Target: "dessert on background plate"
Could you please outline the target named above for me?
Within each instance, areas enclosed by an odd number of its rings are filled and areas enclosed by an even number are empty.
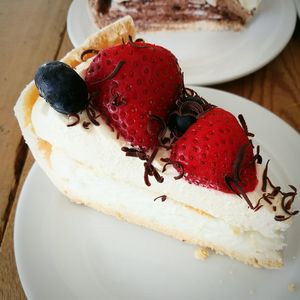
[[[132,0],[88,0],[91,11],[95,22],[99,28],[101,28],[126,15],[130,15],[133,19],[138,32],[169,30],[197,30],[201,29],[208,30],[241,30],[245,25],[253,16],[261,0],[182,0],[171,1],[151,0],[144,1]]]
[[[178,58],[181,68],[185,75],[185,83],[191,85],[208,85],[220,83],[239,78],[259,69],[268,63],[278,55],[286,45],[291,37],[295,27],[296,19],[296,13],[293,0],[282,1],[280,0],[264,0],[259,6],[254,18],[249,23],[242,32],[230,31],[202,31],[198,30],[186,31],[160,31],[143,33],[142,37],[149,42],[160,45],[168,49]],[[93,18],[86,0],[77,0],[72,2],[69,9],[67,21],[67,28],[70,39],[74,47],[82,45],[86,38],[98,30]],[[268,39],[268,43],[264,42]]]
[[[171,236],[183,241],[211,249],[256,267],[278,268],[283,265],[282,250],[285,246],[284,232],[290,227],[292,218],[298,212],[291,208],[298,190],[291,184],[287,192],[270,178],[268,171],[273,162],[263,160],[260,154],[260,147],[252,143],[253,134],[241,114],[236,118],[230,113],[208,102],[191,89],[184,86],[183,77],[175,56],[165,48],[136,39],[134,25],[131,17],[125,17],[90,37],[82,46],[71,51],[59,62],[50,62],[41,66],[36,73],[35,82],[31,82],[21,94],[15,107],[15,112],[24,136],[36,160],[61,192],[74,202],[86,205],[100,211]],[[138,199],[134,194],[147,195]],[[149,201],[149,194],[154,201]]]

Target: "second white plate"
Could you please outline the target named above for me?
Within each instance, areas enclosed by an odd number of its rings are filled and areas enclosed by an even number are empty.
[[[187,299],[191,300],[206,299],[254,299],[258,300],[273,299],[300,299],[300,293],[300,216],[295,216],[293,225],[288,234],[288,247],[285,252],[285,267],[280,270],[272,270],[256,269],[223,256],[213,255],[204,262],[198,261],[193,257],[194,247],[138,226],[132,225],[102,214],[86,207],[73,204],[59,193],[39,167],[34,165],[24,185],[18,204],[15,221],[14,242],[16,260],[20,278],[28,299],[59,299],[152,300],[171,299],[176,300]],[[300,188],[300,174],[297,162],[300,151],[300,142],[298,133],[273,114],[259,106],[243,98],[228,93],[206,88],[200,88],[196,91],[209,101],[225,108],[236,114],[243,113],[250,131],[256,133],[256,142],[261,145],[264,159],[271,158],[272,179],[282,185],[293,184]],[[289,283],[296,283],[296,291],[292,293],[287,292]],[[299,197],[296,205],[299,207]]]
[[[203,31],[183,32],[161,32],[142,34],[141,35],[146,41],[161,45],[171,50],[177,57],[184,73],[186,84],[210,85],[228,81],[244,76],[260,68],[268,63],[281,52],[290,39],[295,27],[296,21],[296,12],[293,0],[264,0],[254,18],[249,24],[244,31],[238,32],[207,32]],[[75,47],[79,46],[88,36],[98,30],[92,19],[86,0],[74,0],[70,7],[67,20],[67,27],[69,36],[72,42]]]

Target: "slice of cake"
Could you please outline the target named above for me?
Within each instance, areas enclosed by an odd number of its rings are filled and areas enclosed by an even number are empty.
[[[251,143],[252,134],[241,114],[237,119],[230,113],[208,102],[192,90],[185,87],[180,68],[174,55],[166,49],[140,40],[134,41],[134,29],[131,17],[126,17],[96,34],[83,45],[67,54],[61,62],[51,62],[41,66],[35,75],[35,82],[30,83],[21,94],[15,107],[15,112],[25,139],[37,161],[60,191],[73,201],[136,224],[141,225],[189,243],[209,248],[256,267],[279,268],[283,265],[282,250],[285,246],[284,232],[290,227],[292,216],[298,213],[291,208],[297,191],[291,184],[288,193],[270,179],[268,170],[273,164],[262,159],[259,147]],[[63,62],[67,62],[73,69]]]
[[[138,31],[185,30],[197,30],[201,29],[212,30],[241,30],[247,22],[251,19],[261,0],[188,0],[172,1],[150,0],[145,1],[129,0],[89,0],[89,6],[97,26],[101,28],[126,15],[131,15],[134,20],[137,30]]]

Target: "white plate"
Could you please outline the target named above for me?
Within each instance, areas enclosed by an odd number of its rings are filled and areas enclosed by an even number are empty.
[[[14,243],[17,266],[23,287],[29,299],[123,299],[138,300],[173,299],[253,299],[299,299],[300,295],[300,215],[294,218],[294,226],[290,229],[288,237],[288,247],[285,253],[285,267],[280,270],[263,270],[244,265],[225,256],[212,255],[204,262],[196,260],[193,256],[195,248],[168,237],[96,212],[91,209],[73,204],[60,194],[35,163],[26,180],[19,201],[15,218]],[[292,183],[300,188],[300,178],[298,158],[300,151],[300,142],[298,133],[277,117],[263,108],[245,99],[228,93],[206,88],[197,88],[198,93],[210,101],[224,107],[236,114],[243,113],[252,132],[256,132],[256,141],[261,143],[264,155],[272,159],[271,168],[275,177],[287,184]],[[288,292],[288,283],[295,283],[298,288],[293,294]]]
[[[206,85],[215,84],[239,78],[257,70],[268,63],[279,54],[289,41],[294,30],[296,22],[296,12],[293,0],[263,0],[256,15],[247,28],[241,32],[206,32],[202,31],[192,32],[159,32],[152,34],[141,34],[143,38],[147,41],[161,45],[171,50],[177,57],[185,75],[185,80],[186,84],[197,84]],[[70,39],[75,47],[79,45],[91,34],[97,31],[97,28],[93,21],[86,0],[74,0],[70,7],[67,20],[67,27]]]

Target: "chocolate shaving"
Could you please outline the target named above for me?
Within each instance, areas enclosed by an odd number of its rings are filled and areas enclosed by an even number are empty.
[[[157,137],[158,142],[159,146],[160,146],[168,150],[172,147],[169,145],[165,145],[171,140],[168,138],[166,138],[167,128],[166,122],[163,119],[156,115],[151,114],[149,117],[149,121],[147,125],[147,132],[150,134],[152,134],[150,125],[151,121],[157,121],[160,126],[160,131]]]
[[[164,179],[152,165],[151,165],[153,169],[152,173],[155,178],[157,181],[157,182],[161,183],[165,180]]]
[[[91,122],[84,121],[82,125],[85,129],[89,129],[90,122],[91,124],[92,122],[95,126],[99,126],[100,125],[98,121],[96,120],[100,115],[98,112],[98,111],[93,104],[89,99],[89,103],[85,110],[88,117]],[[75,113],[67,115],[69,118],[72,117],[76,119],[73,123],[66,125],[69,127],[75,126],[76,125],[80,123],[80,115],[76,113]]]
[[[176,106],[170,114],[169,114],[167,123],[170,130],[171,131],[170,136],[172,139],[172,143],[178,139],[179,137],[183,135],[182,129],[177,128],[176,118],[181,117],[188,117],[192,118],[190,121],[191,125],[198,119],[207,112],[215,107],[214,105],[210,104],[204,99],[197,94],[194,90],[184,87],[181,92],[179,98],[175,102]],[[194,122],[193,121],[194,118]]]
[[[265,168],[263,172],[262,179],[262,191],[265,192],[266,192],[267,182],[268,177],[267,174],[268,170],[268,166],[270,161],[269,159],[266,164]]]
[[[97,84],[104,82],[104,81],[112,79],[117,74],[121,68],[125,63],[125,61],[120,61],[116,66],[114,70],[109,74],[105,77],[101,79],[95,81],[90,84],[94,84],[92,85]]]
[[[284,221],[285,221],[291,218],[293,216],[291,215],[286,217],[282,215],[276,215],[274,219],[277,221],[281,221],[279,222]]]
[[[290,207],[291,209],[292,204],[294,201],[295,197],[297,194],[297,192],[289,192],[287,193],[283,193],[283,195],[281,203],[281,207],[285,213],[291,216],[296,214],[299,212],[297,211],[290,212]],[[286,203],[286,199],[290,199],[287,201]]]
[[[277,215],[273,218],[277,221],[283,221],[288,220],[291,216],[296,215],[300,211],[290,211],[293,202],[297,194],[297,190],[294,186],[290,185],[292,192],[282,192],[280,187],[274,185],[271,181],[268,176],[268,167],[270,160],[268,160],[264,169],[262,177],[262,189],[263,195],[258,201],[254,207],[247,195],[244,191],[242,187],[239,183],[239,177],[237,173],[238,167],[234,167],[234,178],[229,177],[231,176],[226,175],[224,179],[226,184],[231,191],[235,193],[240,197],[244,198],[248,205],[252,210],[257,211],[262,207],[261,200],[263,200],[270,205],[271,205],[274,212],[278,209],[274,206],[272,201],[279,193],[282,195],[281,202],[281,207],[283,211],[288,216],[281,215]],[[266,193],[268,183],[272,189],[272,192]],[[240,159],[236,159],[236,161],[240,161]],[[238,162],[236,162],[235,165],[238,165]],[[242,150],[238,151],[242,153]]]
[[[254,206],[247,195],[240,183],[241,181],[240,174],[242,162],[243,162],[245,154],[247,147],[249,147],[250,143],[248,144],[249,143],[242,145],[238,152],[235,160],[233,164],[233,178],[229,175],[225,175],[224,179],[227,186],[232,192],[236,194],[241,198],[243,198],[247,203],[250,208],[255,211],[258,211],[262,206],[260,203],[262,199],[269,201],[269,199],[265,197],[265,194],[258,200],[256,205]]]
[[[161,199],[162,203],[163,202],[167,199],[167,196],[166,195],[162,195],[157,197],[153,200],[156,201],[157,199]]]
[[[242,145],[237,154],[237,156],[233,164],[233,169],[234,179],[236,182],[240,182],[241,181],[240,177],[241,165],[244,159],[246,149],[249,145],[250,144],[246,144]]]
[[[126,153],[126,156],[133,157],[137,157],[142,160],[147,160],[148,158],[147,154],[142,150],[140,149],[130,148],[126,147],[122,147],[121,150]]]
[[[137,42],[145,42],[144,39],[140,38],[138,38],[134,41]]]
[[[131,35],[128,36],[129,44],[132,46],[136,48],[147,48],[150,46],[146,44],[140,44],[140,42],[145,42],[143,41],[144,40],[138,39],[134,41],[133,40]],[[138,42],[139,42],[139,44],[135,43]]]
[[[178,169],[180,169],[179,175],[175,176],[174,179],[177,180],[181,179],[184,175],[184,167],[180,162],[172,161],[168,158],[161,158],[161,161],[165,162],[164,166],[163,167],[162,172],[163,174],[166,170],[166,168],[168,165],[172,165],[178,172]]]
[[[150,186],[151,184],[149,180],[149,176],[154,176],[155,179],[160,183],[162,183],[164,180],[165,179],[161,176],[160,176],[158,172],[152,164],[153,161],[158,151],[158,147],[156,147],[153,151],[150,157],[146,161],[144,164],[144,169],[145,167],[144,174],[144,179],[147,186]]]
[[[261,204],[260,206],[260,198],[259,200],[255,206],[254,207],[246,193],[236,180],[227,175],[225,177],[225,182],[230,190],[237,194],[239,197],[244,199],[247,203],[250,208],[255,211],[259,210],[262,206]]]
[[[272,205],[272,201],[270,201],[274,198],[271,198],[267,195],[269,194],[263,194],[263,197],[262,197],[268,204]]]
[[[84,129],[89,129],[89,124],[90,126],[91,122],[88,122],[84,121],[82,125]]]
[[[262,163],[263,160],[261,155],[260,154],[260,147],[258,144],[256,148],[256,153],[253,157],[252,161],[249,163],[252,164],[256,162],[259,164],[263,164]],[[251,142],[252,148],[254,148],[252,143]]]
[[[140,149],[124,147],[122,147],[121,150],[126,153],[126,156],[135,157],[136,157],[144,161],[145,161],[144,166],[144,181],[147,186],[151,186],[150,179],[149,181],[149,176],[153,176],[156,180],[157,182],[161,183],[165,180],[164,179],[159,173],[156,168],[152,165],[154,159],[157,154],[158,150],[158,147],[155,148],[150,156],[146,154],[144,150]]]
[[[73,114],[69,114],[68,117],[69,118],[75,118],[75,121],[74,122],[67,125],[67,127],[71,127],[76,125],[79,124],[80,120],[80,118],[79,114],[75,113],[71,113]]]
[[[277,195],[281,190],[282,189],[278,186],[276,187],[274,187],[272,192],[269,194],[271,198],[272,196],[274,199],[275,195],[276,197]]]
[[[240,120],[241,125],[245,132],[247,136],[253,137],[255,136],[254,134],[249,132],[248,129],[246,122],[242,114],[239,114],[238,116],[239,122]]]
[[[84,62],[86,61],[85,56],[90,54],[94,54],[95,55],[99,53],[99,50],[93,49],[86,49],[88,50],[84,50],[81,55],[80,57],[83,62]]]
[[[151,170],[148,166],[147,163],[144,163],[144,181],[147,186],[151,186],[151,184],[149,180],[149,174],[150,176],[154,174],[151,174]]]
[[[87,115],[89,119],[95,126],[99,126],[100,124],[96,119],[100,116],[98,115],[97,115],[95,110],[92,106],[88,106],[86,110]]]
[[[257,204],[254,206],[251,202],[249,198],[243,188],[240,184],[241,181],[240,176],[241,166],[244,159],[246,149],[251,144],[249,143],[242,145],[238,152],[235,160],[233,164],[233,178],[229,175],[225,175],[224,180],[228,188],[234,193],[245,200],[250,208],[255,211],[258,211],[263,205],[260,204],[261,200],[264,199],[264,196],[258,200]]]
[[[160,161],[165,162],[169,162],[171,160],[168,158],[161,158]]]
[[[283,211],[288,216],[280,215],[276,215],[275,218],[276,221],[283,221],[287,220],[291,217],[299,213],[299,211],[291,211],[291,208],[297,194],[297,190],[293,185],[289,185],[289,187],[293,190],[290,192],[283,192],[280,187],[273,184],[268,176],[268,167],[270,160],[268,160],[262,175],[262,190],[264,193],[263,197],[266,202],[271,205],[272,205],[272,199],[280,193],[282,197],[281,196],[281,200],[280,204]],[[273,189],[271,193],[266,193],[267,185],[269,184],[272,189]]]

